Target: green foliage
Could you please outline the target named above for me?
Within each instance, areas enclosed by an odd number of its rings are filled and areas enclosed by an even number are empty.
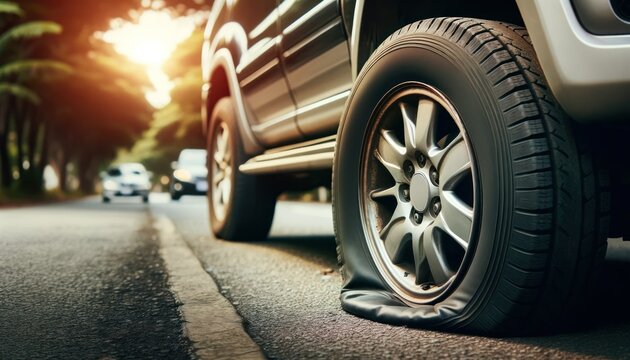
[[[4,82],[0,82],[0,96],[6,96],[8,95],[28,102],[32,104],[37,105],[41,103],[41,99],[37,93],[22,85],[18,84],[8,83]]]
[[[20,24],[11,28],[0,35],[0,52],[4,51],[10,42],[20,40],[38,38],[48,34],[60,34],[62,30],[61,25],[50,21],[33,21],[21,24]]]
[[[29,60],[31,59],[24,60],[20,59],[4,64],[0,65],[0,78],[5,78],[14,75],[24,78],[42,77],[52,73],[64,74],[67,75],[72,73],[72,67],[62,62],[53,60]]]
[[[16,3],[10,2],[6,2],[2,1],[4,2],[0,2],[0,14],[7,14],[19,16],[23,16],[24,12],[22,10]]]

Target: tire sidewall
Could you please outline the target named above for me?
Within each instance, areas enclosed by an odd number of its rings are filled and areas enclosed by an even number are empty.
[[[356,82],[340,127],[334,169],[333,183],[336,202],[336,228],[347,267],[344,287],[354,287],[358,286],[376,288],[386,286],[371,257],[366,242],[360,210],[360,166],[369,127],[375,109],[389,91],[399,85],[410,81],[424,83],[437,89],[447,97],[458,112],[467,133],[476,167],[478,192],[475,206],[477,213],[477,245],[469,250],[474,252],[469,267],[450,295],[439,304],[450,310],[442,320],[450,320],[456,314],[463,315],[465,309],[475,306],[476,300],[483,292],[487,292],[498,266],[497,262],[504,257],[509,235],[512,197],[509,146],[499,107],[492,92],[492,88],[478,64],[459,46],[437,36],[426,34],[414,34],[400,39],[377,51],[363,69]]]

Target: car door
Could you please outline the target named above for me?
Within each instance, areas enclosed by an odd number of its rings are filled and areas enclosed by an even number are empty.
[[[341,14],[340,4],[338,0],[280,0],[281,57],[291,91],[297,107],[296,118],[299,129],[308,138],[333,134],[336,132],[340,117],[352,83],[349,48]]]
[[[241,0],[233,2],[230,19],[241,26],[247,35],[247,49],[236,68],[238,80],[249,110],[248,118],[252,125],[252,130],[262,144],[269,147],[296,140],[302,137],[295,122],[295,105],[291,97],[290,92],[279,58],[280,36],[278,26],[278,17],[277,0]]]

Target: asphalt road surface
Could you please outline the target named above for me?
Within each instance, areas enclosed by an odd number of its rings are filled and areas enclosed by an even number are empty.
[[[0,211],[0,359],[37,359],[41,358],[74,359],[155,358],[186,359],[191,357],[189,340],[182,335],[182,321],[177,310],[178,305],[169,290],[163,263],[159,253],[147,206],[136,203],[113,204],[105,206],[95,200]]]
[[[341,280],[336,263],[330,204],[282,203],[278,206],[270,240],[254,243],[237,243],[218,240],[209,235],[206,203],[204,197],[184,197],[180,202],[170,202],[164,194],[153,194],[147,207],[131,199],[104,205],[95,199],[58,205],[0,211],[0,358],[32,357],[129,358],[148,357],[185,358],[191,356],[189,340],[182,336],[182,320],[177,311],[177,304],[168,288],[168,278],[158,252],[151,218],[169,219],[225,295],[243,318],[247,331],[270,358],[480,358],[630,358],[630,303],[630,255],[624,245],[615,245],[617,250],[606,267],[597,295],[601,305],[585,311],[584,328],[543,337],[513,338],[487,338],[389,326],[354,317],[341,311],[338,297]]]
[[[337,266],[330,204],[279,203],[269,240],[256,243],[235,243],[218,240],[208,235],[207,210],[204,198],[182,198],[181,203],[154,203],[151,208],[153,213],[168,216],[211,274],[225,295],[235,306],[246,322],[248,331],[255,341],[259,343],[268,357],[285,359],[306,358],[422,358],[586,358],[595,357],[630,358],[630,304],[627,296],[630,292],[630,256],[621,257],[629,262],[608,263],[599,291],[602,299],[601,306],[588,311],[591,316],[584,321],[586,329],[543,337],[497,339],[436,332],[384,325],[355,317],[342,311],[338,298],[341,281]]]

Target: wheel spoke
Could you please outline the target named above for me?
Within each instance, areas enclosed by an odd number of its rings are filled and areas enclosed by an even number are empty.
[[[389,257],[392,261],[395,264],[399,263],[406,247],[406,246],[411,238],[411,226],[407,219],[399,219],[390,226],[384,238],[384,244]]]
[[[398,193],[399,185],[397,184],[389,188],[377,190],[372,191],[370,194],[371,199],[376,200],[376,199],[390,196],[397,197]]]
[[[222,193],[221,182],[219,182],[213,189],[213,199],[215,204],[222,204]]]
[[[464,141],[458,141],[455,144],[444,149],[444,153],[441,157],[441,163],[438,168],[439,170],[439,181],[442,188],[448,190],[453,188],[453,187],[461,177],[471,170],[471,162],[466,144]]]
[[[382,130],[378,145],[378,149],[375,154],[376,157],[388,171],[392,177],[397,182],[402,182],[406,180],[402,169],[402,165],[405,159],[406,150],[395,137],[392,131],[388,131]]]
[[[432,101],[425,99],[421,99],[418,105],[418,109],[416,117],[415,132],[415,140],[416,148],[422,151],[426,154],[434,147],[434,139],[437,110],[436,104]]]
[[[227,163],[229,163],[231,161],[232,155],[231,151],[229,151],[229,140],[228,140],[225,145],[225,150],[223,156],[223,160]]]
[[[219,150],[217,147],[217,151],[214,154],[213,158],[216,164],[219,165],[222,163],[224,155],[223,157],[223,155]],[[218,147],[218,143],[217,146]]]
[[[447,266],[437,247],[436,237],[437,233],[434,226],[430,226],[423,232],[423,248],[431,274],[435,283],[439,284],[447,281],[453,274],[451,270]]]
[[[221,181],[225,178],[225,174],[221,171],[214,175],[214,176],[212,180],[213,185],[215,185],[215,186]]]
[[[411,206],[409,205],[398,203],[395,210],[387,224],[383,226],[379,234],[380,238],[383,239],[387,236],[387,233],[390,229],[396,222],[401,221],[409,214],[411,210]]]
[[[436,168],[440,168],[443,159],[446,154],[454,147],[465,140],[461,132],[450,142],[442,149],[435,147],[431,150],[430,150],[428,154],[429,158]]]
[[[473,216],[473,209],[457,197],[454,192],[446,191],[442,193],[441,200],[441,204],[442,208],[438,219],[435,225],[444,231],[451,237],[465,250],[468,248],[472,226]]]
[[[222,203],[225,204],[229,201],[229,197],[231,188],[231,185],[229,179],[224,179],[222,182],[221,188],[222,190]]]
[[[422,273],[423,268],[422,266],[427,260],[423,245],[424,238],[426,233],[427,225],[424,225],[420,230],[414,231],[412,241],[412,245],[414,260],[414,270],[416,281],[416,286],[426,280],[426,274]]]
[[[414,119],[414,113],[412,108],[407,104],[401,101],[399,104],[402,116],[404,136],[404,140],[406,151],[408,156],[413,156],[416,150],[415,136],[416,126]]]

